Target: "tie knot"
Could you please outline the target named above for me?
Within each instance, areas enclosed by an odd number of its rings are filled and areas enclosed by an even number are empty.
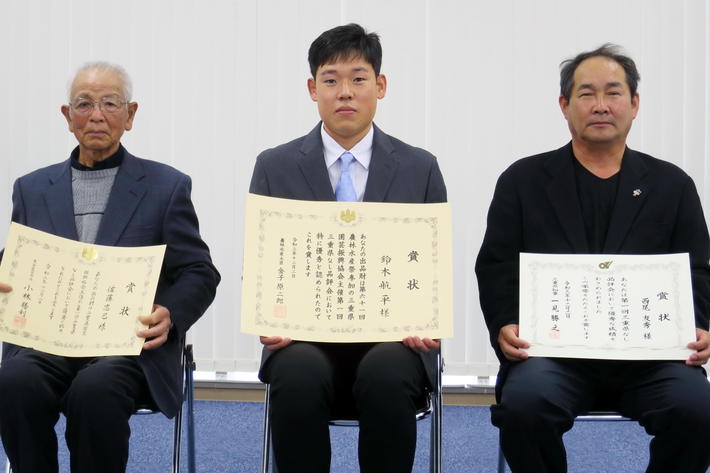
[[[355,159],[353,155],[349,152],[344,152],[340,157],[342,164],[344,168],[348,168],[352,161]]]

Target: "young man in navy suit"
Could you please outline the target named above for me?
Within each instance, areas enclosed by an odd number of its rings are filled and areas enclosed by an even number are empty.
[[[277,467],[280,472],[328,473],[330,466],[330,446],[328,420],[335,417],[357,416],[360,424],[359,453],[361,472],[411,472],[416,444],[415,410],[433,381],[435,356],[440,341],[427,338],[407,337],[402,342],[332,344],[295,341],[274,334],[260,339],[264,347],[260,378],[271,385],[272,430]],[[308,92],[317,105],[322,121],[307,135],[258,155],[249,192],[269,196],[302,200],[346,200],[412,203],[446,202],[446,189],[435,158],[427,151],[411,146],[383,133],[373,122],[378,100],[385,96],[387,80],[380,70],[382,52],[378,36],[353,23],[326,31],[313,42],[308,53],[312,77],[308,79]],[[342,179],[343,170],[350,177]]]
[[[501,363],[497,387],[497,404],[492,407],[492,423],[500,428],[502,447],[512,471],[561,473],[567,470],[562,434],[572,427],[575,416],[596,407],[610,407],[637,421],[653,436],[647,473],[705,473],[710,461],[706,435],[710,427],[710,387],[702,366],[710,355],[710,336],[707,331],[710,314],[710,245],[702,208],[692,179],[676,166],[628,148],[625,141],[639,107],[638,74],[634,61],[609,44],[562,63],[559,103],[573,137],[570,143],[557,150],[518,160],[500,176],[488,214],[488,226],[476,265],[481,303],[493,346]],[[518,333],[519,252],[571,254],[576,253],[633,254],[690,253],[697,340],[686,341],[693,352],[686,361],[626,361],[528,357],[524,349],[530,346]]]
[[[12,221],[70,239],[110,246],[138,246],[167,244],[152,314],[141,314],[140,320],[149,327],[136,335],[146,339],[140,356],[116,356],[85,358],[61,357],[10,344],[4,344],[0,378],[0,434],[14,473],[57,473],[57,440],[54,428],[61,411],[67,418],[66,439],[71,455],[71,472],[76,473],[121,473],[126,469],[130,431],[128,422],[138,403],[152,400],[166,416],[173,417],[182,404],[181,342],[190,326],[201,316],[213,300],[220,277],[211,260],[208,248],[200,236],[197,217],[190,198],[191,182],[189,177],[169,166],[133,156],[119,143],[123,133],[131,129],[138,104],[131,101],[131,80],[121,67],[101,62],[87,64],[79,70],[72,81],[68,105],[63,105],[61,110],[79,144],[66,161],[33,172],[18,179],[14,184]],[[0,282],[0,292],[9,292],[13,288]]]

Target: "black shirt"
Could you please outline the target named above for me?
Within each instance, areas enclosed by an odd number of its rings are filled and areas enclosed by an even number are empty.
[[[82,164],[78,161],[79,155],[79,145],[71,152],[71,166],[76,169],[80,170],[89,171],[118,167],[122,162],[125,151],[125,149],[120,143],[118,150],[113,154],[104,160],[95,162],[93,167],[89,167]]]
[[[602,253],[608,230],[610,221],[614,206],[618,187],[619,173],[605,179],[598,177],[583,167],[573,155],[575,177],[577,186],[577,191],[585,227],[590,253]]]

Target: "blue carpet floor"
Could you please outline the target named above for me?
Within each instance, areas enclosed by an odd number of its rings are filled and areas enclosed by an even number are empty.
[[[256,403],[196,401],[195,406],[197,472],[202,473],[255,473],[260,469],[263,404]],[[565,437],[568,454],[570,473],[640,473],[644,471],[648,460],[648,444],[650,437],[635,422],[591,423],[577,423]],[[495,473],[497,457],[497,429],[490,424],[489,408],[485,407],[444,406],[444,471],[448,473]],[[131,419],[132,433],[128,473],[169,473],[171,462],[172,422],[159,415],[135,416]],[[333,450],[332,473],[357,473],[357,428],[331,428]],[[428,469],[429,421],[425,420],[418,423],[418,446],[414,472],[425,473]],[[60,472],[68,472],[68,454],[64,445],[60,442]],[[63,419],[57,426],[58,433],[63,436],[64,424]],[[4,452],[0,451],[0,460],[4,463]]]

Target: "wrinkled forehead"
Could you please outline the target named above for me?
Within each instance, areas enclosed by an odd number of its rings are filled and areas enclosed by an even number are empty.
[[[73,99],[79,97],[87,97],[95,99],[113,95],[123,98],[124,90],[123,84],[120,75],[114,71],[108,70],[90,70],[80,72],[74,79],[71,84],[70,93],[70,98]]]
[[[626,73],[622,65],[612,58],[601,56],[596,56],[583,60],[577,67],[574,73],[574,89],[587,85],[591,82],[612,83],[620,83],[624,86],[627,86],[627,82]]]

